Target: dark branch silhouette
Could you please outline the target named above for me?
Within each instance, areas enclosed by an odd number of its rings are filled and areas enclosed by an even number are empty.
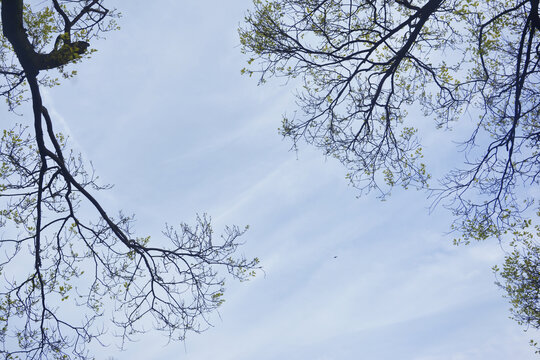
[[[99,341],[106,330],[100,317],[111,316],[122,346],[151,322],[171,339],[183,339],[187,331],[200,332],[208,326],[207,314],[223,303],[224,277],[218,272],[221,267],[235,278],[243,280],[253,276],[258,263],[257,259],[249,260],[237,256],[238,238],[246,231],[235,227],[225,229],[225,234],[216,240],[208,216],[198,216],[194,227],[182,223],[179,229],[167,226],[159,240],[136,236],[132,228],[133,217],[123,215],[111,216],[91,193],[108,187],[97,184],[93,171],[88,173],[81,157],[67,150],[65,138],[54,131],[54,122],[42,101],[40,86],[49,85],[45,70],[56,69],[62,71],[65,66],[78,61],[88,53],[91,39],[114,27],[114,12],[108,10],[100,0],[55,0],[38,10],[33,10],[21,0],[2,0],[1,5],[2,37],[0,72],[6,81],[0,89],[13,110],[24,98],[24,84],[28,83],[33,112],[33,131],[20,126],[4,131],[0,144],[0,196],[4,201],[0,210],[0,222],[3,232],[0,242],[0,267],[4,281],[0,287],[0,351],[7,358],[47,359],[90,358],[85,345],[92,340]],[[94,209],[96,219],[88,219],[82,215],[81,207]],[[39,30],[27,27],[30,23],[45,25]],[[26,265],[23,272],[18,267]]]
[[[284,116],[281,133],[292,140],[294,148],[304,141],[321,149],[325,155],[337,158],[348,170],[347,178],[361,193],[374,190],[384,199],[395,186],[426,189],[435,206],[441,203],[450,209],[455,217],[453,228],[457,234],[456,243],[494,238],[500,241],[508,238],[525,220],[538,219],[534,214],[538,207],[537,193],[540,169],[540,67],[540,23],[538,0],[510,2],[501,1],[437,0],[254,0],[253,9],[247,13],[244,24],[239,31],[243,52],[249,56],[248,67],[241,71],[250,76],[257,75],[261,84],[271,77],[283,77],[298,85],[297,102],[299,111],[292,116]],[[420,110],[440,128],[456,128],[472,120],[473,132],[461,143],[465,161],[433,185],[422,159],[422,149],[418,134],[418,119],[406,113]],[[527,257],[507,257],[514,269],[537,269],[525,259],[538,259],[536,243],[518,243]],[[505,271],[503,276],[513,284],[519,283],[517,272]],[[508,295],[513,300],[520,291],[531,290],[525,285]],[[516,304],[539,301],[537,297],[517,300]],[[527,281],[539,290],[537,274]],[[528,323],[538,328],[539,322],[532,317]]]
[[[456,228],[462,230],[465,242],[487,228],[490,236],[511,228],[533,201],[520,190],[537,184],[540,167],[538,117],[540,113],[538,15],[537,1],[524,1],[509,5],[502,3],[472,5],[469,1],[428,0],[423,2],[387,1],[274,0],[254,2],[254,9],[247,14],[239,35],[244,50],[251,58],[243,73],[259,75],[261,83],[274,76],[298,80],[301,88],[297,95],[300,113],[284,117],[280,133],[292,139],[295,147],[302,140],[322,149],[325,154],[336,158],[346,166],[351,184],[362,191],[375,190],[385,198],[395,186],[428,188],[430,177],[422,160],[422,150],[414,118],[407,117],[407,109],[420,108],[440,127],[448,128],[466,112],[481,115],[472,136],[464,142],[466,161],[462,168],[453,170],[430,190],[436,204],[442,201],[457,215]]]

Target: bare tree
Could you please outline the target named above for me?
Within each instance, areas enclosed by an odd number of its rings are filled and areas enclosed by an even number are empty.
[[[105,331],[100,316],[111,315],[122,345],[151,322],[171,339],[183,339],[187,331],[202,331],[207,325],[207,314],[223,303],[224,279],[217,271],[221,267],[235,278],[246,279],[253,276],[259,260],[235,256],[239,238],[245,231],[236,227],[227,228],[221,238],[215,238],[208,216],[199,216],[194,226],[183,224],[177,229],[167,226],[161,240],[155,241],[148,236],[136,236],[133,227],[133,218],[122,214],[112,217],[91,193],[108,187],[97,184],[93,171],[88,171],[82,158],[68,149],[65,138],[54,131],[54,122],[42,101],[39,87],[55,85],[56,81],[48,76],[46,70],[58,70],[66,77],[73,76],[66,69],[67,65],[80,61],[90,53],[90,42],[104,32],[114,29],[116,13],[106,8],[103,0],[53,0],[30,4],[22,0],[2,0],[1,5],[0,72],[5,80],[0,85],[0,94],[6,98],[12,110],[27,98],[25,91],[29,87],[33,113],[33,130],[18,125],[4,132],[0,144],[0,196],[3,201],[0,211],[0,224],[2,228],[0,264],[3,280],[0,287],[0,351],[7,358],[47,359],[90,358],[86,344],[99,338]],[[83,216],[88,208],[94,209],[97,219],[88,219]]]

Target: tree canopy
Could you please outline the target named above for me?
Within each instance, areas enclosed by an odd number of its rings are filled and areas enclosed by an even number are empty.
[[[519,228],[524,221],[538,221],[534,213],[538,206],[534,196],[539,181],[540,155],[538,148],[540,137],[540,113],[539,68],[540,54],[538,1],[406,0],[254,0],[254,6],[247,14],[239,33],[243,51],[250,58],[243,74],[259,76],[260,84],[273,77],[284,77],[299,85],[297,95],[298,113],[284,116],[280,132],[292,140],[295,147],[303,141],[318,147],[327,155],[337,158],[348,170],[347,178],[361,193],[374,190],[384,199],[395,186],[427,189],[437,204],[443,202],[455,215],[454,229],[459,233],[457,241],[468,243],[471,239],[503,238]],[[434,185],[424,162],[416,118],[408,115],[411,110],[421,110],[425,116],[433,119],[435,127],[444,129],[456,127],[472,119],[473,131],[463,141],[463,166],[451,170]],[[537,290],[527,301],[539,305]],[[504,271],[502,276],[512,282],[513,271]],[[528,249],[535,252],[539,246],[527,246],[517,241]],[[539,284],[531,278],[527,286]],[[526,322],[537,327],[536,320]],[[537,256],[528,256],[537,263]]]
[[[104,0],[57,0],[34,2],[19,0],[3,0],[1,4],[0,71],[3,80],[0,84],[0,93],[6,100],[10,109],[14,110],[26,100],[31,100],[33,115],[33,129],[18,125],[3,131],[0,143],[0,225],[3,231],[0,240],[0,270],[5,281],[0,286],[0,351],[6,359],[26,358],[31,359],[82,359],[91,357],[85,345],[92,340],[99,341],[104,333],[100,316],[111,316],[122,345],[138,333],[143,332],[148,319],[152,319],[155,327],[172,339],[183,339],[187,331],[202,331],[207,325],[207,314],[223,303],[224,279],[219,268],[239,279],[249,279],[258,267],[257,258],[250,260],[236,254],[238,238],[246,231],[235,226],[226,229],[221,237],[215,237],[208,215],[198,216],[195,225],[181,224],[178,228],[166,226],[161,240],[135,234],[132,217],[121,213],[113,217],[94,196],[93,192],[109,188],[98,183],[96,175],[81,156],[70,150],[67,139],[53,129],[55,124],[43,102],[40,87],[59,85],[58,74],[66,78],[76,75],[70,68],[90,55],[92,40],[117,27],[115,21],[118,13],[106,7]],[[87,217],[91,208],[97,216]]]

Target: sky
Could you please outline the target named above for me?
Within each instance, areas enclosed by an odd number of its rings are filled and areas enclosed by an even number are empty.
[[[197,213],[209,213],[217,233],[227,225],[250,226],[240,251],[248,257],[259,257],[265,271],[249,282],[227,281],[226,302],[211,318],[214,326],[201,334],[189,334],[185,342],[169,342],[161,335],[150,331],[119,352],[113,341],[107,348],[89,344],[97,359],[198,359],[243,360],[251,359],[330,360],[369,359],[439,360],[536,359],[527,341],[536,334],[527,332],[509,318],[508,305],[490,268],[502,260],[501,246],[494,241],[455,247],[449,234],[450,213],[439,207],[430,213],[425,193],[417,191],[395,191],[387,201],[381,201],[373,194],[358,198],[358,192],[347,184],[345,168],[306,145],[298,152],[290,151],[291,144],[277,133],[282,113],[295,111],[294,84],[278,80],[258,87],[256,79],[239,75],[247,59],[240,52],[237,30],[251,1],[110,1],[123,15],[119,22],[122,29],[91,45],[99,51],[92,58],[77,66],[78,76],[44,92],[44,101],[59,130],[68,135],[70,145],[92,162],[102,182],[114,184],[114,189],[95,194],[106,208],[136,214],[136,231],[158,238],[165,224],[192,223]],[[456,149],[451,140],[461,133],[436,130],[429,119],[417,118],[429,130],[422,134],[425,152],[436,173],[455,160]],[[29,121],[29,111],[19,116],[3,113],[10,123]]]

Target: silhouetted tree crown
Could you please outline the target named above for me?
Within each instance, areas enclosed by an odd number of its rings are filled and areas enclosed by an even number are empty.
[[[0,141],[0,272],[3,279],[0,283],[0,355],[6,359],[81,359],[92,358],[86,347],[91,340],[101,341],[106,324],[112,323],[116,330],[108,333],[118,335],[122,346],[151,324],[172,339],[183,339],[187,331],[202,332],[208,325],[207,315],[223,303],[224,277],[218,272],[220,268],[241,280],[250,278],[258,267],[258,259],[249,260],[237,255],[238,239],[246,230],[235,227],[226,228],[221,238],[214,233],[208,216],[198,216],[195,225],[182,224],[177,228],[167,226],[159,240],[134,233],[132,216],[109,214],[92,193],[108,188],[97,183],[95,175],[80,156],[69,149],[65,138],[54,131],[55,122],[42,102],[40,87],[58,85],[57,74],[67,78],[75,75],[70,66],[88,57],[92,41],[106,32],[116,28],[116,12],[106,8],[104,0],[56,0],[44,1],[2,0],[0,4],[2,33],[0,37],[0,95],[5,98],[11,111],[28,99],[32,102],[33,129],[17,126],[3,131]],[[80,211],[82,206],[95,209],[95,218],[88,218],[88,211]]]
[[[283,77],[298,85],[297,100],[299,111],[292,116],[284,116],[280,132],[292,140],[295,148],[302,140],[317,147],[327,155],[337,158],[348,170],[347,177],[352,185],[362,192],[374,191],[385,198],[395,186],[428,189],[436,203],[443,202],[455,215],[454,229],[459,233],[457,242],[507,237],[532,218],[539,205],[534,197],[539,182],[540,160],[540,109],[539,38],[540,24],[538,0],[512,1],[434,0],[255,0],[239,32],[243,52],[250,58],[243,74],[258,76],[260,84],[273,77]],[[474,128],[462,144],[464,157],[463,166],[451,170],[434,185],[424,163],[416,118],[406,114],[410,109],[421,110],[439,128],[451,128],[472,120]],[[522,265],[521,270],[536,270],[536,278],[526,286],[534,284],[535,292],[526,301],[536,307],[533,317],[525,322],[538,328],[539,288],[537,278],[540,263],[536,255],[527,257],[536,267]],[[518,241],[511,244],[536,252],[538,245]],[[513,272],[505,271],[502,276],[510,280]]]

